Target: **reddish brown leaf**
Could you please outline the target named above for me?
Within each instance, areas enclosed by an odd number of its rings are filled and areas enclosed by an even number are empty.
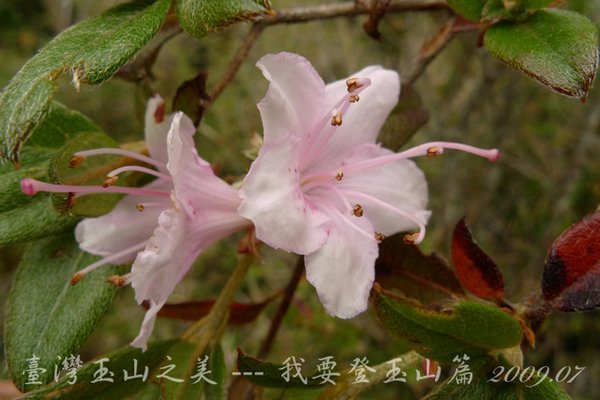
[[[600,307],[600,210],[572,226],[560,235],[551,246],[547,255],[543,274],[542,285],[543,294],[546,300],[555,300],[555,307],[560,310],[565,311],[586,310]]]
[[[196,301],[169,304],[165,304],[162,309],[158,312],[158,316],[164,318],[191,321],[196,321],[207,315],[214,304],[216,300],[212,299]],[[230,313],[228,323],[234,325],[246,324],[254,321],[267,305],[282,293],[279,292],[258,303],[232,303],[230,307]],[[148,304],[144,301],[143,308],[148,309]]]
[[[457,224],[453,233],[451,246],[453,263],[457,274],[460,281],[466,289],[475,295],[481,298],[495,300],[502,300],[504,295],[504,280],[501,272],[494,262],[477,244],[474,240],[463,218]]]
[[[424,304],[447,299],[452,296],[464,297],[464,292],[454,272],[445,260],[435,254],[425,255],[417,246],[405,244],[403,240],[403,235],[399,234],[386,239],[380,244],[380,253],[375,265],[376,271],[376,281],[384,288],[390,290],[396,289],[401,291],[404,295],[420,301]]]
[[[206,92],[206,82],[208,74],[205,72],[200,72],[197,76],[182,83],[177,90],[173,102],[173,111],[182,111],[191,118],[196,128],[200,123],[206,106],[210,101],[210,97]]]

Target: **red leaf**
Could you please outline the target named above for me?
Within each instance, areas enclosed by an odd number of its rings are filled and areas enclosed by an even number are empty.
[[[457,224],[453,233],[451,246],[453,263],[459,279],[465,288],[475,295],[481,298],[495,300],[502,300],[504,296],[504,280],[501,272],[494,262],[475,242],[463,218]]]
[[[195,321],[200,319],[209,313],[216,300],[212,299],[205,300],[170,304],[165,304],[158,313],[158,317],[189,321]],[[234,325],[246,324],[254,321],[267,305],[282,293],[279,292],[258,303],[232,303],[230,307],[230,313],[228,323]],[[148,305],[146,301],[142,304],[145,309],[148,309]]]
[[[375,264],[376,274],[376,280],[383,288],[400,290],[404,295],[417,300],[424,304],[446,300],[452,296],[463,297],[464,291],[454,272],[445,260],[433,253],[429,255],[424,254],[417,246],[405,244],[403,240],[403,233],[386,239],[380,244],[379,256]]]
[[[546,258],[542,282],[542,291],[546,300],[556,300],[555,308],[563,311],[586,310],[600,307],[600,210],[572,226],[561,234],[554,242],[550,248]]]

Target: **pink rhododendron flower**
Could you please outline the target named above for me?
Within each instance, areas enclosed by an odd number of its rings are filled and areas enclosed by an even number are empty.
[[[202,251],[215,242],[249,225],[249,221],[239,216],[237,212],[241,200],[236,190],[215,175],[210,165],[197,155],[193,139],[195,129],[191,120],[182,113],[178,113],[165,120],[163,100],[157,97],[148,102],[145,135],[150,157],[118,149],[98,149],[80,152],[74,155],[75,163],[83,162],[83,158],[99,154],[118,154],[130,157],[154,166],[156,170],[138,166],[126,166],[108,173],[105,187],[54,185],[25,178],[21,184],[24,193],[32,195],[39,191],[76,193],[81,194],[115,192],[127,194],[111,212],[98,218],[83,219],[76,228],[76,237],[82,249],[91,253],[104,256],[104,258],[78,272],[72,282],[77,282],[87,273],[103,265],[111,263],[121,263],[134,260],[131,272],[124,276],[112,278],[113,283],[120,285],[131,283],[138,304],[148,300],[150,307],[146,314],[139,334],[131,344],[146,349],[146,343],[154,325],[156,315],[176,286]],[[157,176],[156,180],[141,188],[131,188],[107,185],[114,182],[118,175],[127,171],[141,171]]]
[[[258,104],[264,127],[264,143],[245,180],[240,192],[244,200],[238,212],[254,223],[257,237],[271,246],[304,255],[307,279],[315,287],[327,313],[343,318],[350,318],[365,310],[374,278],[374,263],[378,255],[378,242],[388,235],[417,228],[418,232],[405,236],[406,241],[417,244],[422,240],[430,213],[425,207],[428,199],[427,184],[423,173],[409,158],[422,155],[438,155],[446,148],[458,149],[496,160],[498,150],[482,150],[461,144],[441,142],[427,143],[397,154],[376,144],[375,140],[385,120],[398,101],[400,85],[397,73],[378,66],[370,66],[358,72],[351,78],[326,85],[308,61],[295,54],[281,53],[263,57],[257,64],[270,84],[264,99]]]

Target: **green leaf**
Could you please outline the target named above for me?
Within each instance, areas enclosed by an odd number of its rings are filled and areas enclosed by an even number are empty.
[[[379,318],[390,332],[408,339],[412,343],[414,349],[424,356],[448,364],[457,354],[466,354],[470,357],[484,356],[497,350],[512,348],[521,342],[523,334],[522,329],[518,321],[497,307],[482,303],[467,301],[459,301],[450,308],[439,310],[424,307],[414,301],[387,293],[383,292],[380,287],[376,287],[373,296],[376,311]]]
[[[98,148],[119,147],[117,142],[109,136],[101,132],[88,132],[79,135],[64,145],[56,154],[50,163],[49,174],[51,182],[67,185],[80,185],[99,186],[104,183],[107,173],[125,165],[139,164],[139,162],[123,156],[106,154],[87,157],[75,166],[71,161],[74,154],[79,151],[94,149]],[[123,195],[112,193],[95,193],[74,198],[68,193],[53,194],[53,204],[58,211],[80,216],[93,217],[105,214],[113,208]],[[119,180],[112,186],[135,186],[144,175],[137,173],[125,173],[118,176]]]
[[[164,371],[158,371],[160,364],[172,364],[166,359],[173,347],[181,342],[174,340],[150,343],[147,350],[143,352],[139,349],[128,346],[106,355],[99,357],[109,359],[102,365],[114,373],[113,382],[102,382],[90,383],[97,377],[93,376],[99,369],[98,360],[89,362],[82,366],[77,372],[77,384],[70,385],[66,376],[57,382],[26,394],[22,399],[40,399],[75,400],[85,399],[104,400],[124,399],[133,396],[136,400],[145,399],[161,399],[160,379],[157,383],[154,377]],[[130,375],[134,373],[133,368],[134,359],[138,364],[138,373],[143,373],[144,367],[148,366],[148,376],[145,382],[140,379],[132,379],[124,381],[124,369]],[[144,397],[135,394],[142,392]]]
[[[289,382],[287,382],[282,375],[284,371],[282,368],[284,364],[278,365],[263,361],[257,359],[246,355],[238,348],[237,368],[242,373],[252,373],[252,375],[244,375],[248,380],[257,385],[266,387],[283,388],[324,388],[318,383],[318,379],[316,380],[304,373],[302,374],[307,380],[306,385],[299,377],[295,377],[295,369],[291,370]]]
[[[225,360],[223,350],[221,344],[217,343],[214,347],[210,356],[210,371],[212,372],[209,378],[216,382],[216,385],[206,385],[205,390],[206,400],[220,400],[225,398],[225,391],[227,379],[227,373]]]
[[[67,141],[84,132],[101,131],[94,123],[80,113],[70,110],[58,103],[52,103],[44,121],[35,129],[35,137],[29,142],[29,146],[22,154],[20,169],[15,169],[13,165],[9,163],[0,164],[0,245],[40,238],[51,234],[64,232],[74,225],[78,219],[60,214],[53,209],[49,193],[40,193],[33,197],[27,197],[20,190],[20,180],[27,177],[46,181],[49,162],[59,148]]]
[[[481,14],[483,20],[487,20],[493,22],[500,20],[516,20],[521,21],[525,20],[534,12],[550,4],[554,0],[488,0]]]
[[[206,387],[211,385],[205,385],[203,380],[194,384],[194,379],[190,378],[196,373],[197,360],[193,358],[195,346],[191,343],[187,342],[178,342],[169,350],[168,359],[161,364],[164,366],[170,364],[177,366],[170,372],[167,375],[176,379],[183,379],[183,382],[176,382],[162,378],[161,386],[162,398],[175,400],[196,399],[200,399]],[[212,373],[205,376],[209,379],[213,379]],[[206,370],[210,370],[208,364]]]
[[[472,21],[476,22],[480,21],[482,15],[482,11],[487,1],[488,0],[448,0],[448,5],[455,11],[459,14]]]
[[[498,382],[490,380],[492,375],[483,373],[486,370],[473,371],[474,375],[472,383],[468,384],[457,384],[455,381],[449,382],[449,380],[440,385],[431,393],[423,398],[423,400],[570,400],[571,398],[557,383],[547,378],[543,378],[539,375],[536,375],[526,382],[520,382],[518,377],[515,381],[508,383],[501,378]]]
[[[71,73],[76,87],[81,83],[98,84],[108,79],[135,55],[156,33],[162,24],[170,5],[170,0],[158,0],[154,2],[148,1],[136,1],[115,7],[98,16],[92,17],[75,25],[61,33],[26,63],[3,91],[0,97],[0,156],[17,161],[19,157],[19,150],[46,113],[56,88],[55,81],[59,74],[66,72]]]
[[[250,20],[258,16],[268,13],[271,9],[268,0],[178,0],[176,10],[180,25],[187,33],[197,38],[200,38],[211,32],[236,22],[241,21]]]
[[[598,37],[594,24],[586,18],[576,13],[564,10],[550,9],[536,12],[530,19],[522,22],[501,22],[490,27],[484,36],[484,43],[490,52],[504,62],[530,76],[543,84],[564,95],[581,98],[584,100],[595,76],[598,60]]]
[[[40,358],[39,366],[48,370],[41,380],[48,383],[53,377],[54,365],[57,361],[57,357],[65,357],[77,351],[106,311],[118,289],[106,282],[108,277],[121,271],[115,266],[106,266],[91,273],[75,286],[70,285],[71,277],[79,270],[97,260],[96,256],[82,252],[70,234],[40,240],[29,245],[17,270],[8,299],[5,336],[7,359],[12,378],[18,388],[24,391],[31,390],[35,387],[25,385],[26,380],[27,360],[34,355]]]

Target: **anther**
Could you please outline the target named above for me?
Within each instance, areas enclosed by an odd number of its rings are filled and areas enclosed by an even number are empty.
[[[360,99],[361,98],[357,95],[355,94],[351,94],[353,95],[350,95],[349,100],[351,103],[355,103],[359,101]]]
[[[145,206],[141,203],[140,203],[136,205],[136,209],[140,212],[143,212],[145,210]]]
[[[403,237],[403,242],[406,244],[415,244],[415,243],[418,239],[420,235],[419,232],[415,232],[417,233],[407,234],[406,233]]]
[[[107,176],[105,180],[102,185],[103,188],[106,188],[115,184],[118,180],[119,179],[118,176]]]
[[[362,217],[364,212],[362,206],[359,204],[355,204],[353,207],[353,212],[354,216],[358,217]]]
[[[117,287],[121,287],[126,285],[127,283],[127,281],[124,276],[118,275],[111,275],[107,280],[107,282]]]
[[[379,232],[376,232],[374,236],[376,241],[379,242],[381,242],[386,239],[386,237],[383,233]]]
[[[426,154],[429,157],[434,157],[442,154],[443,152],[443,148],[436,146],[432,146],[427,149]]]
[[[335,179],[338,181],[341,181],[343,179],[344,175],[343,171],[340,169],[336,171]]]
[[[341,126],[342,124],[342,117],[341,112],[337,111],[333,111],[332,113],[331,124],[333,126]]]
[[[356,78],[351,78],[346,81],[347,89],[348,92],[351,93],[357,89],[363,86],[363,83],[358,80],[360,79]]]
[[[72,278],[70,282],[71,285],[75,285],[86,275],[80,272],[78,273],[76,273]]]
[[[69,168],[73,168],[77,167],[82,164],[85,160],[86,158],[85,156],[77,155],[73,155],[70,160],[69,163]]]

